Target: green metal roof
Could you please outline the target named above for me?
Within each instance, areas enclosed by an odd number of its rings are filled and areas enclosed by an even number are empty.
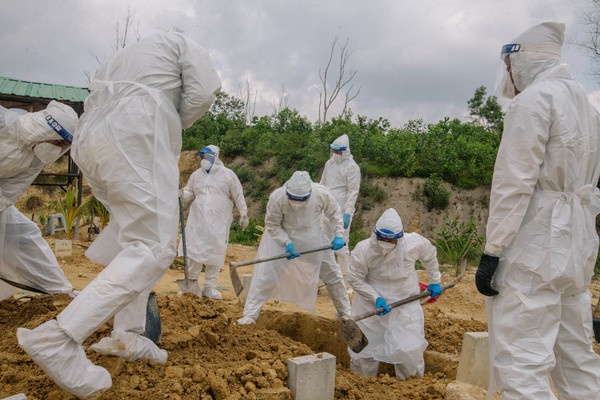
[[[88,89],[81,87],[43,83],[24,81],[0,76],[0,94],[12,95],[36,98],[43,98],[76,102],[83,102],[89,94]]]

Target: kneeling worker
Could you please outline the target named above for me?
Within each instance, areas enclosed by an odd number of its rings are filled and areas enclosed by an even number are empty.
[[[348,349],[351,360],[350,367],[353,372],[367,376],[377,376],[379,362],[394,364],[396,377],[403,380],[411,376],[423,376],[424,370],[423,352],[428,346],[424,333],[424,317],[421,305],[417,302],[412,302],[393,310],[389,309],[388,304],[419,293],[418,274],[414,267],[416,259],[420,261],[427,271],[430,284],[427,289],[432,292],[431,298],[439,296],[441,292],[439,267],[436,248],[424,237],[416,233],[404,233],[401,219],[395,209],[391,208],[384,212],[377,222],[370,238],[358,243],[352,253],[348,281],[355,291],[352,303],[352,317],[382,307],[386,310],[378,315],[356,322],[369,340],[368,346],[358,354]]]

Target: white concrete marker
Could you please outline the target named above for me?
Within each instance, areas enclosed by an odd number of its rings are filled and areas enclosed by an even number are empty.
[[[288,360],[288,384],[291,390],[294,400],[330,400],[334,398],[335,390],[335,379],[336,357],[326,352],[294,358]]]

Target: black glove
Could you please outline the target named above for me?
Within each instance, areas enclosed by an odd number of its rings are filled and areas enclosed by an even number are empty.
[[[483,254],[480,261],[475,277],[476,287],[480,293],[486,296],[496,296],[499,292],[491,286],[491,281],[494,274],[497,268],[499,261],[499,257]]]

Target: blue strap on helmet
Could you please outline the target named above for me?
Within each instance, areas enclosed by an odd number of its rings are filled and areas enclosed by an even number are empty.
[[[286,190],[286,194],[290,199],[300,201],[304,201],[308,199],[311,195],[311,193],[302,196],[293,194]]]
[[[346,151],[347,149],[347,147],[346,146],[342,146],[338,145],[332,143],[331,145],[330,143],[330,149],[336,151]]]
[[[73,138],[72,134],[70,133],[63,127],[49,114],[47,114],[45,118],[46,121],[49,126],[64,140],[71,144],[72,144]]]
[[[378,229],[376,226],[373,231],[378,239],[385,239],[394,240],[402,238],[404,234],[403,230],[397,233],[395,233],[389,230],[385,229]]]
[[[507,45],[503,45],[501,51],[501,55],[515,53],[515,52],[519,52],[521,48],[521,44],[505,44]]]
[[[200,157],[204,156],[208,158],[212,162],[214,162],[214,160],[216,157],[216,153],[209,148],[210,147],[206,147],[200,150],[199,151],[199,155]]]

